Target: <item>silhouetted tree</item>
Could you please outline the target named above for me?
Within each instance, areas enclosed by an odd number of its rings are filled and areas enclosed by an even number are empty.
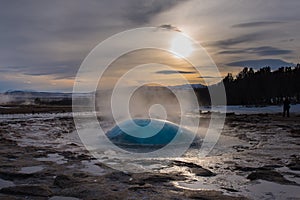
[[[282,67],[274,71],[271,70],[271,67],[264,67],[256,71],[251,68],[246,67],[234,78],[230,72],[225,78],[224,76],[223,82],[226,90],[227,102],[230,105],[256,105],[279,104],[283,103],[283,97],[290,97],[291,102],[296,103],[300,103],[300,64],[296,64],[298,65],[294,67]],[[195,91],[198,95],[200,99],[204,99],[205,104],[209,102],[209,97],[205,96],[210,94],[207,89],[203,88]],[[219,87],[220,83],[215,85],[208,87]]]

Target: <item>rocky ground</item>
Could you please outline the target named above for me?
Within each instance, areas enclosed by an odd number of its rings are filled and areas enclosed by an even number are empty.
[[[300,179],[300,150],[300,116],[294,115],[290,118],[283,118],[279,115],[231,115],[227,117],[225,126],[219,142],[209,157],[196,161],[186,160],[169,162],[165,168],[157,172],[139,173],[124,173],[111,168],[91,157],[74,135],[75,129],[71,115],[34,115],[20,116],[4,115],[0,120],[0,199],[116,199],[250,199],[281,199],[286,198],[299,199]],[[283,191],[280,193],[266,189],[262,192],[257,190],[256,186],[260,187],[271,186]]]
[[[0,106],[0,114],[14,114],[16,113],[21,114],[25,114],[32,113],[30,114],[41,113],[56,113],[67,112],[71,112],[72,110],[72,106],[50,106],[40,105],[42,106],[34,105],[36,106],[28,105],[6,105],[4,106]]]

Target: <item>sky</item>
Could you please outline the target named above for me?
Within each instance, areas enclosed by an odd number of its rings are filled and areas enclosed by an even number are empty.
[[[126,30],[143,27],[159,27],[175,32],[179,31],[191,37],[202,45],[216,64],[223,77],[228,73],[236,74],[245,66],[257,69],[266,66],[271,66],[274,70],[282,66],[289,66],[299,62],[300,38],[300,27],[299,0],[255,0],[251,1],[247,0],[147,0],[104,0],[100,1],[92,0],[54,0],[50,1],[40,0],[13,1],[8,0],[0,0],[0,92],[11,90],[25,90],[52,91],[71,92],[76,74],[81,64],[90,51],[101,42],[113,35]],[[198,75],[184,69],[185,63],[177,59],[166,56],[165,59],[169,58],[169,62],[182,64],[176,69],[190,79],[192,83],[202,82]],[[171,80],[173,72],[158,69],[154,72],[144,72],[151,77],[167,78]],[[121,59],[126,63],[131,63],[132,54]],[[131,45],[125,42],[117,45],[113,47],[118,49],[118,45]],[[157,56],[162,57],[164,53],[155,52]],[[143,54],[143,59],[151,54]],[[118,66],[122,66],[125,64],[120,62]],[[172,44],[171,37],[168,41]],[[118,78],[111,75],[110,78]]]

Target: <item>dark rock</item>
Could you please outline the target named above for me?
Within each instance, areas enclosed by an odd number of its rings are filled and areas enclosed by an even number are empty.
[[[36,176],[35,175],[31,174],[22,173],[11,171],[12,172],[8,171],[0,171],[0,178],[6,179],[9,180],[20,179],[24,179],[32,177]]]
[[[208,177],[217,175],[209,170],[205,169],[201,167],[202,168],[191,168],[191,172],[198,176]]]
[[[148,190],[154,187],[150,184],[144,184],[142,185],[134,185],[128,188],[128,190],[136,191],[139,190],[143,190],[147,189]]]
[[[296,138],[300,137],[300,129],[293,129],[290,131],[291,135],[289,136]]]
[[[9,196],[6,194],[0,194],[0,199],[7,200],[18,200],[18,198],[13,196]]]
[[[76,153],[74,153],[70,151],[66,151],[59,153],[66,158],[72,160],[76,160],[77,158],[75,154]]]
[[[75,182],[74,178],[71,177],[67,175],[59,175],[55,178],[54,183],[54,185],[59,187],[62,188],[66,188],[71,187],[74,183]]]
[[[206,169],[199,165],[192,163],[180,161],[173,161],[172,165],[180,166],[184,167],[188,167],[191,172],[198,176],[205,176],[203,177],[215,176],[215,173],[211,172],[210,170]]]
[[[86,183],[84,184],[82,184],[82,185],[64,189],[60,191],[60,195],[66,196],[70,196],[85,199],[103,199],[107,200],[120,199],[128,199],[127,196],[128,196],[126,188],[125,190],[116,191],[116,187],[111,188],[111,185],[102,184]]]
[[[259,179],[274,182],[281,184],[296,185],[298,184],[296,183],[288,180],[284,178],[284,176],[278,172],[271,170],[267,170],[259,169],[254,172],[253,172],[247,176],[247,179],[252,180],[257,180]]]
[[[238,192],[238,191],[232,188],[221,187],[221,189],[223,189],[230,192]]]
[[[104,169],[112,169],[112,168],[108,166],[103,163],[98,162],[94,164]]]
[[[105,181],[109,181],[122,183],[129,184],[133,184],[131,180],[132,180],[132,176],[133,175],[129,174],[119,171],[112,171],[107,173],[101,177],[103,179],[104,177]]]
[[[226,116],[234,116],[236,114],[233,112],[228,112],[227,111]]]
[[[234,169],[237,170],[245,172],[253,171],[257,169],[257,168],[250,167],[236,166],[235,165]]]
[[[292,165],[288,165],[288,166],[291,170],[300,171],[300,164],[290,164]]]
[[[237,165],[234,169],[237,170],[245,172],[253,171],[258,170],[274,170],[272,169],[283,167],[280,165],[267,165],[260,167],[257,168],[253,167],[246,167]]]
[[[48,197],[52,195],[52,191],[47,187],[49,186],[43,185],[17,185],[19,186],[15,186],[4,188],[3,187],[0,191],[0,193],[16,195],[16,194],[20,195],[24,195],[37,196]]]
[[[186,177],[182,175],[178,174],[170,173],[171,174],[159,173],[155,174],[151,173],[138,173],[132,175],[132,179],[131,183],[134,184],[144,185],[147,184],[156,184],[167,183],[173,181],[181,181],[186,179]]]
[[[244,197],[240,197],[224,195],[221,191],[208,190],[202,191],[190,191],[186,190],[188,191],[184,191],[185,194],[188,198],[193,199],[210,200],[246,200],[248,199]]]
[[[72,174],[74,177],[79,178],[85,178],[89,176],[87,173],[83,172],[76,172]]]
[[[88,155],[82,154],[78,155],[77,154],[77,159],[82,160],[89,160],[92,158]]]
[[[10,159],[17,159],[19,157],[15,155],[13,155],[8,153],[8,154],[4,156]]]
[[[286,166],[289,167],[291,170],[300,171],[300,157],[296,156],[297,155],[292,155],[291,158],[292,158],[291,162]]]
[[[266,165],[262,167],[261,167],[257,169],[268,170],[273,170],[274,169],[284,167],[282,165],[278,165],[274,164],[275,165]]]

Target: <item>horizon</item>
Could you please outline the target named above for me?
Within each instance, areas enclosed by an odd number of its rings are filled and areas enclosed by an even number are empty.
[[[52,90],[41,90],[25,89],[21,89],[15,88],[17,89],[10,89],[3,91],[0,90],[0,94],[4,94],[10,92],[30,92],[49,93],[59,93],[72,94],[74,93],[73,89],[72,91]],[[274,69],[270,66],[267,66],[256,69],[254,69],[251,67],[244,67],[238,72],[242,72],[244,68],[253,69],[255,73],[256,72],[266,67],[270,67],[271,71],[272,72],[276,71],[280,68],[292,67],[290,68],[293,69],[294,69],[300,65],[300,63],[298,63],[293,66],[283,66],[276,69]],[[208,85],[207,85],[200,83],[190,83],[191,86],[200,85],[205,87],[209,87],[221,83],[224,79],[230,72],[227,72],[229,73],[225,76],[218,82]],[[150,84],[146,84],[140,87],[146,86],[149,87],[165,87],[162,85]],[[176,84],[174,85],[169,85],[168,87],[174,88],[184,86],[187,84],[180,84],[176,85]],[[87,93],[90,93],[102,90],[104,90],[99,88],[97,90],[93,91],[88,91]],[[238,73],[234,76],[233,77],[234,79],[238,79],[237,78]],[[110,91],[114,90],[112,89],[114,88],[105,89],[105,90]],[[135,87],[133,86],[124,86],[127,87]],[[87,92],[81,92],[80,94],[86,93]]]

